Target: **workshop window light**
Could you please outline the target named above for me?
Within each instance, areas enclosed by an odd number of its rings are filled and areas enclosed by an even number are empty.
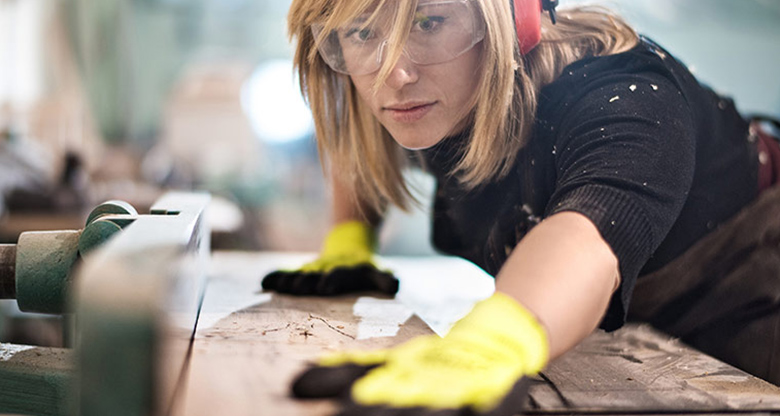
[[[43,93],[44,56],[41,50],[44,43],[44,36],[46,20],[53,8],[42,0],[17,0],[15,1],[0,1],[0,106],[9,104],[15,108],[26,108],[32,105]]]
[[[299,90],[297,77],[293,71],[292,62],[287,60],[271,60],[260,64],[242,87],[241,98],[243,110],[249,119],[256,136],[262,141],[274,143],[286,143],[309,137],[313,132],[313,122],[310,110],[306,104]]]

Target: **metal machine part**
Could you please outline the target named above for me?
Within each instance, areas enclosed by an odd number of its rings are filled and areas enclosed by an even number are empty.
[[[204,215],[211,196],[200,193],[169,193],[155,203],[149,214],[139,215],[127,204],[113,201],[95,209],[82,230],[35,233],[20,237],[17,245],[0,245],[0,297],[15,299],[27,309],[52,313],[74,312],[75,321],[74,348],[42,348],[0,343],[0,413],[63,415],[147,415],[170,414],[176,392],[180,391],[204,290],[211,236]]]
[[[210,198],[207,194],[167,194],[151,208],[151,215],[141,215],[115,237],[87,256],[76,274],[79,283],[74,298],[80,343],[77,349],[79,382],[79,415],[133,414],[142,415],[170,414],[186,370],[186,359],[190,351],[205,285],[210,249],[210,236],[205,217],[205,210]]]
[[[32,312],[58,314],[66,312],[66,300],[70,285],[71,269],[78,259],[78,241],[81,234],[81,230],[70,230],[68,231],[32,232],[20,234],[16,249],[15,283],[17,303],[21,311]]]
[[[89,215],[84,230],[43,231],[25,232],[20,235],[17,244],[0,245],[0,299],[16,299],[19,309],[25,312],[60,314],[68,312],[68,294],[72,284],[71,273],[74,267],[82,257],[111,238],[138,217],[137,211],[129,204],[123,201],[109,201],[97,206]]]

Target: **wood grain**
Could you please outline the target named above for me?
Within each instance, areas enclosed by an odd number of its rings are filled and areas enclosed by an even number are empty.
[[[334,403],[327,401],[299,401],[291,399],[288,392],[291,381],[307,364],[325,352],[345,349],[380,348],[392,346],[416,336],[433,333],[420,319],[414,316],[399,324],[399,332],[393,337],[358,339],[359,322],[353,312],[357,297],[344,297],[332,299],[312,298],[298,298],[274,294],[269,301],[235,312],[212,327],[197,332],[190,364],[188,383],[181,415],[188,415],[308,415],[329,414],[335,410]]]
[[[645,325],[633,324],[613,333],[596,332],[577,347],[548,366],[530,392],[529,412],[548,413],[566,413],[575,410],[579,413],[598,413],[679,412],[683,413],[780,411],[780,388],[706,355]]]

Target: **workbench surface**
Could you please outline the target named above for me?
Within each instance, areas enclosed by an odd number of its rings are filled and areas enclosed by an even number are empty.
[[[279,268],[293,268],[314,256],[302,254],[218,252],[213,254],[212,264],[185,382],[174,408],[174,415],[329,415],[338,408],[338,404],[329,400],[299,401],[289,397],[289,382],[307,363],[325,352],[350,348],[379,348],[395,345],[420,334],[445,333],[453,322],[468,312],[473,303],[490,295],[493,290],[493,280],[470,263],[454,258],[382,258],[381,264],[393,270],[401,281],[401,289],[395,299],[358,296],[330,298],[296,297],[260,292],[260,280],[266,273]],[[780,412],[780,388],[713,359],[643,325],[630,325],[614,333],[597,332],[575,349],[552,363],[534,380],[524,412],[540,414],[710,414],[724,413],[767,414]]]

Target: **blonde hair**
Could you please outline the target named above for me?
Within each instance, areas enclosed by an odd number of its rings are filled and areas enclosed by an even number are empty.
[[[477,4],[486,24],[485,38],[482,42],[481,68],[471,113],[467,115],[471,121],[470,138],[453,172],[467,189],[472,189],[508,173],[518,153],[531,135],[536,114],[537,94],[542,87],[554,81],[568,64],[588,56],[608,55],[625,51],[636,45],[639,36],[624,21],[603,9],[581,7],[559,12],[558,22],[554,26],[544,17],[541,43],[525,56],[521,56],[517,47],[509,0],[472,0]],[[389,45],[393,45],[377,75],[375,89],[384,82],[401,54],[407,32],[400,29],[408,27],[417,6],[417,0],[293,0],[288,17],[289,36],[297,41],[294,63],[300,75],[300,87],[312,110],[320,155],[324,168],[338,166],[339,182],[353,189],[352,195],[359,195],[362,204],[378,211],[389,202],[406,210],[412,197],[402,173],[406,160],[404,152],[366,106],[362,105],[349,76],[335,72],[320,57],[316,45],[325,39],[315,39],[310,25],[324,24],[324,34],[371,9],[375,14],[384,7],[395,7],[395,19]]]

